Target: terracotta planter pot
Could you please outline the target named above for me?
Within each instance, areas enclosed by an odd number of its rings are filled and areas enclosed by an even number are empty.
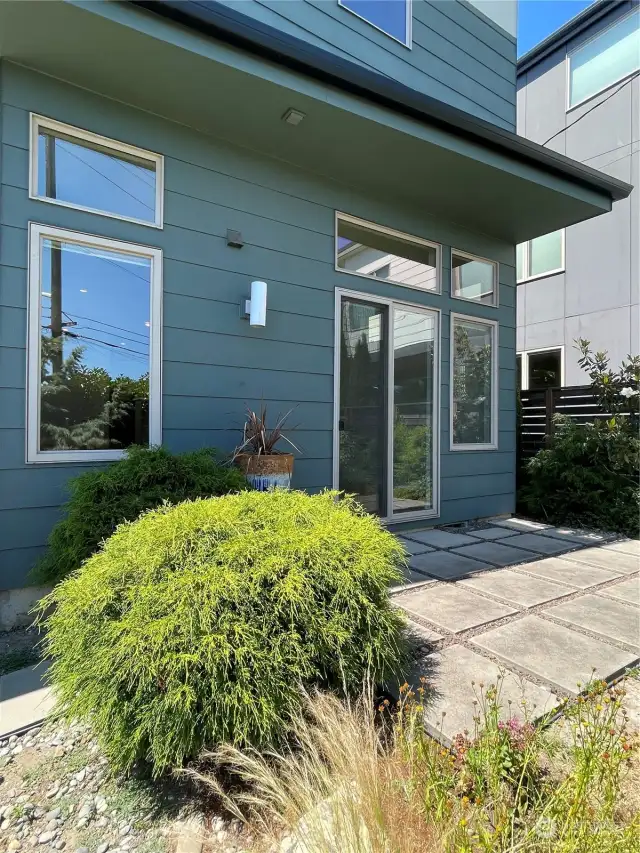
[[[235,461],[242,470],[253,489],[260,491],[268,491],[278,488],[289,489],[293,470],[294,458],[293,454],[272,454],[268,455],[248,454],[238,454]]]

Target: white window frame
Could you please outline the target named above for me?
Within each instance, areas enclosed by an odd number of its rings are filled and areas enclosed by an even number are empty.
[[[516,280],[516,284],[537,280],[558,274],[566,271],[566,228],[558,229],[562,231],[561,243],[561,266],[545,272],[533,275],[526,275],[522,278]],[[528,271],[530,258],[530,245],[533,240],[529,240],[522,243],[523,249],[523,264],[525,271]],[[517,274],[517,261],[516,263],[516,276]],[[538,235],[542,237],[547,235]]]
[[[451,297],[457,299],[477,305],[495,308],[499,307],[499,263],[494,260],[460,250],[451,247],[450,256],[451,288]],[[454,277],[453,256],[454,254],[472,261],[476,261],[491,264],[493,268],[493,301],[490,303],[475,299],[454,294]]]
[[[434,368],[433,411],[436,422],[432,435],[433,505],[431,509],[399,514],[393,514],[393,383],[391,379],[394,369],[393,324],[389,323],[387,361],[386,368],[388,380],[387,387],[387,456],[385,469],[387,478],[387,499],[386,516],[379,518],[382,523],[392,525],[408,521],[440,517],[440,452],[441,408],[440,398],[441,376],[441,357],[442,313],[440,309],[403,300],[383,297],[364,291],[336,288],[335,292],[333,422],[333,451],[332,474],[333,489],[339,490],[340,439],[339,432],[340,407],[341,304],[343,297],[362,300],[387,306],[391,315],[394,307],[399,306],[435,315],[437,327],[434,336]]]
[[[150,298],[149,417],[149,445],[159,445],[162,441],[162,253],[160,249],[36,223],[29,223],[28,315],[27,371],[26,420],[26,463],[56,463],[110,461],[122,458],[125,450],[57,450],[43,451],[39,450],[41,397],[40,393],[41,293],[42,241],[48,239],[147,258],[151,261]]]
[[[406,34],[407,38],[406,42],[398,38],[359,13],[346,6],[343,0],[338,0],[338,5],[345,10],[366,23],[404,47],[410,50],[412,49],[412,0],[404,0],[406,7]]]
[[[449,376],[449,439],[450,451],[460,452],[475,451],[497,451],[499,446],[499,371],[498,367],[499,351],[499,326],[498,321],[475,316],[452,312],[450,316],[450,353]],[[453,420],[454,408],[454,378],[455,320],[461,320],[491,327],[492,343],[492,363],[491,375],[492,389],[491,412],[491,442],[475,444],[454,444]]]
[[[536,354],[560,351],[560,380],[561,387],[565,387],[565,346],[563,345],[552,346],[516,352],[516,355],[521,357],[521,367],[520,386],[521,390],[529,390],[529,370],[528,357],[532,354]]]
[[[609,89],[630,78],[638,73],[638,69],[628,73],[607,84],[595,92],[572,105],[571,103],[571,58],[588,44],[598,39],[609,30],[620,24],[625,20],[639,14],[636,7],[632,11],[613,22],[583,42],[567,53],[566,70],[566,113],[567,113],[586,103]]]
[[[336,272],[365,279],[369,281],[376,280],[398,287],[405,287],[425,294],[440,295],[442,291],[442,276],[441,272],[442,254],[442,246],[438,243],[365,220],[336,210],[334,222],[334,268]],[[408,283],[399,282],[391,278],[383,279],[378,279],[370,273],[390,262],[394,255],[388,255],[367,265],[368,272],[364,273],[352,270],[347,270],[338,266],[338,229],[340,221],[348,222],[378,233],[393,237],[403,241],[434,249],[436,253],[436,288],[429,289]]]
[[[30,158],[29,181],[29,198],[46,203],[159,229],[163,229],[164,171],[164,159],[163,155],[135,147],[31,112],[30,117]],[[41,130],[55,135],[59,134],[111,150],[115,154],[123,154],[145,160],[154,165],[156,178],[154,220],[150,220],[127,216],[46,196],[38,193],[39,150],[38,139]]]

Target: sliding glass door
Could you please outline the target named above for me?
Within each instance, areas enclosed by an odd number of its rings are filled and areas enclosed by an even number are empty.
[[[434,515],[437,508],[436,444],[438,427],[436,382],[438,313],[402,303],[340,292],[338,313],[339,331],[336,470],[336,485],[342,490],[355,494],[365,509],[389,520],[399,520],[416,515]]]

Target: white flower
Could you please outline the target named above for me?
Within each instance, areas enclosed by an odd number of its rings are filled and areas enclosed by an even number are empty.
[[[626,398],[630,398],[639,394],[639,391],[634,389],[630,387],[624,387],[619,393]]]

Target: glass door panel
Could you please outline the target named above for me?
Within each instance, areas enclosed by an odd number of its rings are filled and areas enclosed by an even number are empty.
[[[436,420],[434,416],[434,355],[436,320],[435,314],[400,305],[393,308],[393,458],[392,465],[393,473],[392,512],[394,516],[434,509],[434,496],[433,445]]]
[[[356,495],[359,501],[369,512],[383,516],[387,514],[386,464],[387,430],[387,372],[388,306],[345,297],[341,300],[340,319],[340,391],[339,414],[339,489]]]

